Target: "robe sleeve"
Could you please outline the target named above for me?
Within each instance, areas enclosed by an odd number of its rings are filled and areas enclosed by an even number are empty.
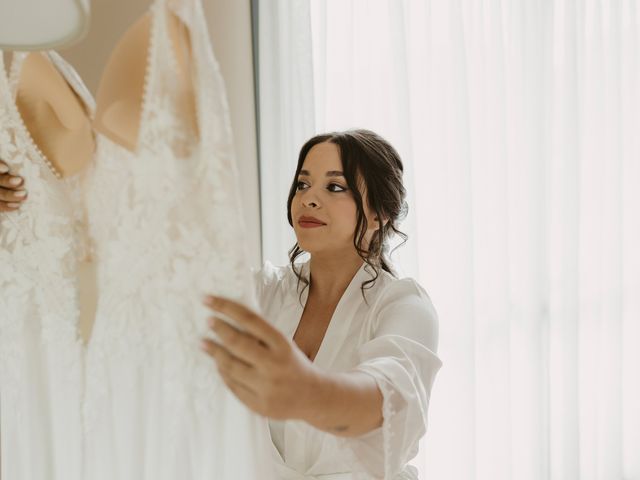
[[[413,279],[404,279],[392,283],[382,294],[373,311],[372,338],[358,349],[358,365],[354,370],[371,375],[375,380],[383,396],[383,422],[382,426],[360,437],[340,439],[355,471],[365,471],[371,476],[388,480],[397,478],[408,463],[417,453],[420,438],[426,433],[428,408],[431,389],[435,376],[442,364],[437,356],[438,328],[437,314],[426,292]]]
[[[251,276],[254,296],[257,304],[255,310],[261,314],[266,311],[277,296],[278,289],[283,287],[279,286],[283,276],[283,269],[275,266],[266,260],[260,268],[251,268]]]

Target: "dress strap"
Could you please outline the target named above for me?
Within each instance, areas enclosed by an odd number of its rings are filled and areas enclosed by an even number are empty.
[[[170,2],[166,0],[155,0],[150,9],[150,34],[147,58],[138,144],[152,149],[158,142],[159,129],[166,129],[168,121],[174,125],[170,132],[165,131],[162,135],[169,135],[172,140],[167,143],[178,149],[186,151],[197,145],[198,139],[190,125],[193,120],[186,121],[185,100],[181,95],[185,88],[183,72],[186,76],[186,81],[191,83],[191,88],[197,98],[198,88],[193,79],[193,65],[198,63],[197,57],[191,56],[186,65],[181,65],[179,58],[179,45],[173,43],[169,24],[176,20],[169,15],[173,15],[186,26],[188,38],[192,41],[194,35],[189,24],[185,23],[183,18],[184,10],[180,15],[172,9]],[[199,126],[196,117],[195,124],[197,130]]]
[[[167,0],[155,0],[148,11],[151,17],[149,38],[142,101],[140,130],[138,143],[140,144],[147,132],[150,121],[157,113],[161,99],[167,98],[170,92],[167,87],[166,83],[168,66],[174,66],[174,61],[171,55],[172,48],[167,25]]]
[[[10,93],[8,77],[9,76],[7,67],[5,63],[4,51],[0,50],[0,113],[4,108],[3,104],[5,101],[5,97]]]
[[[167,0],[167,7],[185,23],[185,24],[191,28],[193,28],[194,21],[198,8],[198,0]]]
[[[16,103],[17,90],[21,69],[29,52],[13,52],[11,61],[6,65],[3,53],[0,49],[0,105],[0,131],[5,134],[5,141],[0,143],[0,157],[13,169],[19,172],[22,167],[23,155],[16,155],[17,151],[36,159],[40,153],[36,144],[32,142],[18,110]]]
[[[6,66],[3,53],[0,49],[0,60],[2,67],[0,74],[0,80],[1,84],[0,88],[3,96],[6,95],[10,103],[15,102],[16,93],[22,67],[29,52],[12,52],[12,57],[11,62]]]
[[[95,112],[95,100],[82,80],[76,70],[71,67],[68,62],[61,57],[56,51],[48,51],[47,55],[49,59],[58,71],[61,74],[72,89],[80,98],[84,104],[91,119],[93,119]]]

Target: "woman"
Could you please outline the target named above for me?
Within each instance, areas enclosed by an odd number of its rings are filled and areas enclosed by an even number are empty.
[[[388,242],[393,233],[403,235],[396,226],[406,210],[401,160],[393,147],[371,131],[357,130],[316,136],[303,145],[288,200],[288,218],[298,241],[290,252],[290,266],[276,268],[268,263],[255,275],[261,315],[227,299],[207,297],[204,302],[215,312],[233,320],[235,327],[214,315],[209,322],[219,341],[203,340],[203,349],[213,357],[226,384],[243,403],[256,412],[270,418],[270,428],[281,478],[291,479],[310,478],[343,479],[368,478],[402,479],[417,478],[416,471],[406,463],[417,454],[418,441],[425,433],[429,395],[432,383],[441,363],[436,355],[438,332],[437,317],[427,294],[413,279],[395,279],[386,254]],[[305,251],[311,257],[303,264],[294,262]]]
[[[288,218],[298,241],[290,252],[291,265],[276,268],[267,262],[255,275],[261,315],[231,300],[208,296],[204,301],[215,313],[209,321],[218,341],[203,339],[201,348],[214,359],[227,386],[250,409],[269,418],[278,473],[282,479],[417,479],[415,468],[406,465],[417,453],[419,439],[425,434],[431,386],[441,363],[436,355],[438,334],[437,315],[426,293],[413,279],[396,279],[387,258],[388,242],[393,233],[405,237],[396,226],[406,211],[401,161],[395,149],[379,136],[365,129],[316,136],[303,145],[288,200]],[[15,210],[21,201],[8,173],[0,176],[0,211]],[[306,262],[295,262],[305,251],[310,256]]]

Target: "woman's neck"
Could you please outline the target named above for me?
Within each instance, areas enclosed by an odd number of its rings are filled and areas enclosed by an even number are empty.
[[[354,252],[334,254],[315,254],[311,256],[310,263],[310,272],[311,278],[310,295],[320,302],[334,303],[340,299],[356,273],[361,267],[364,261]]]

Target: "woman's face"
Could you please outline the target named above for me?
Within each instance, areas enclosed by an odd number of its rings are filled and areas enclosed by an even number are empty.
[[[351,192],[342,173],[343,168],[338,146],[332,143],[324,142],[316,145],[308,152],[297,180],[297,191],[291,203],[291,214],[293,225],[299,246],[309,253],[355,251],[353,242],[357,218],[357,208]],[[364,208],[372,228],[372,216],[366,204]]]

